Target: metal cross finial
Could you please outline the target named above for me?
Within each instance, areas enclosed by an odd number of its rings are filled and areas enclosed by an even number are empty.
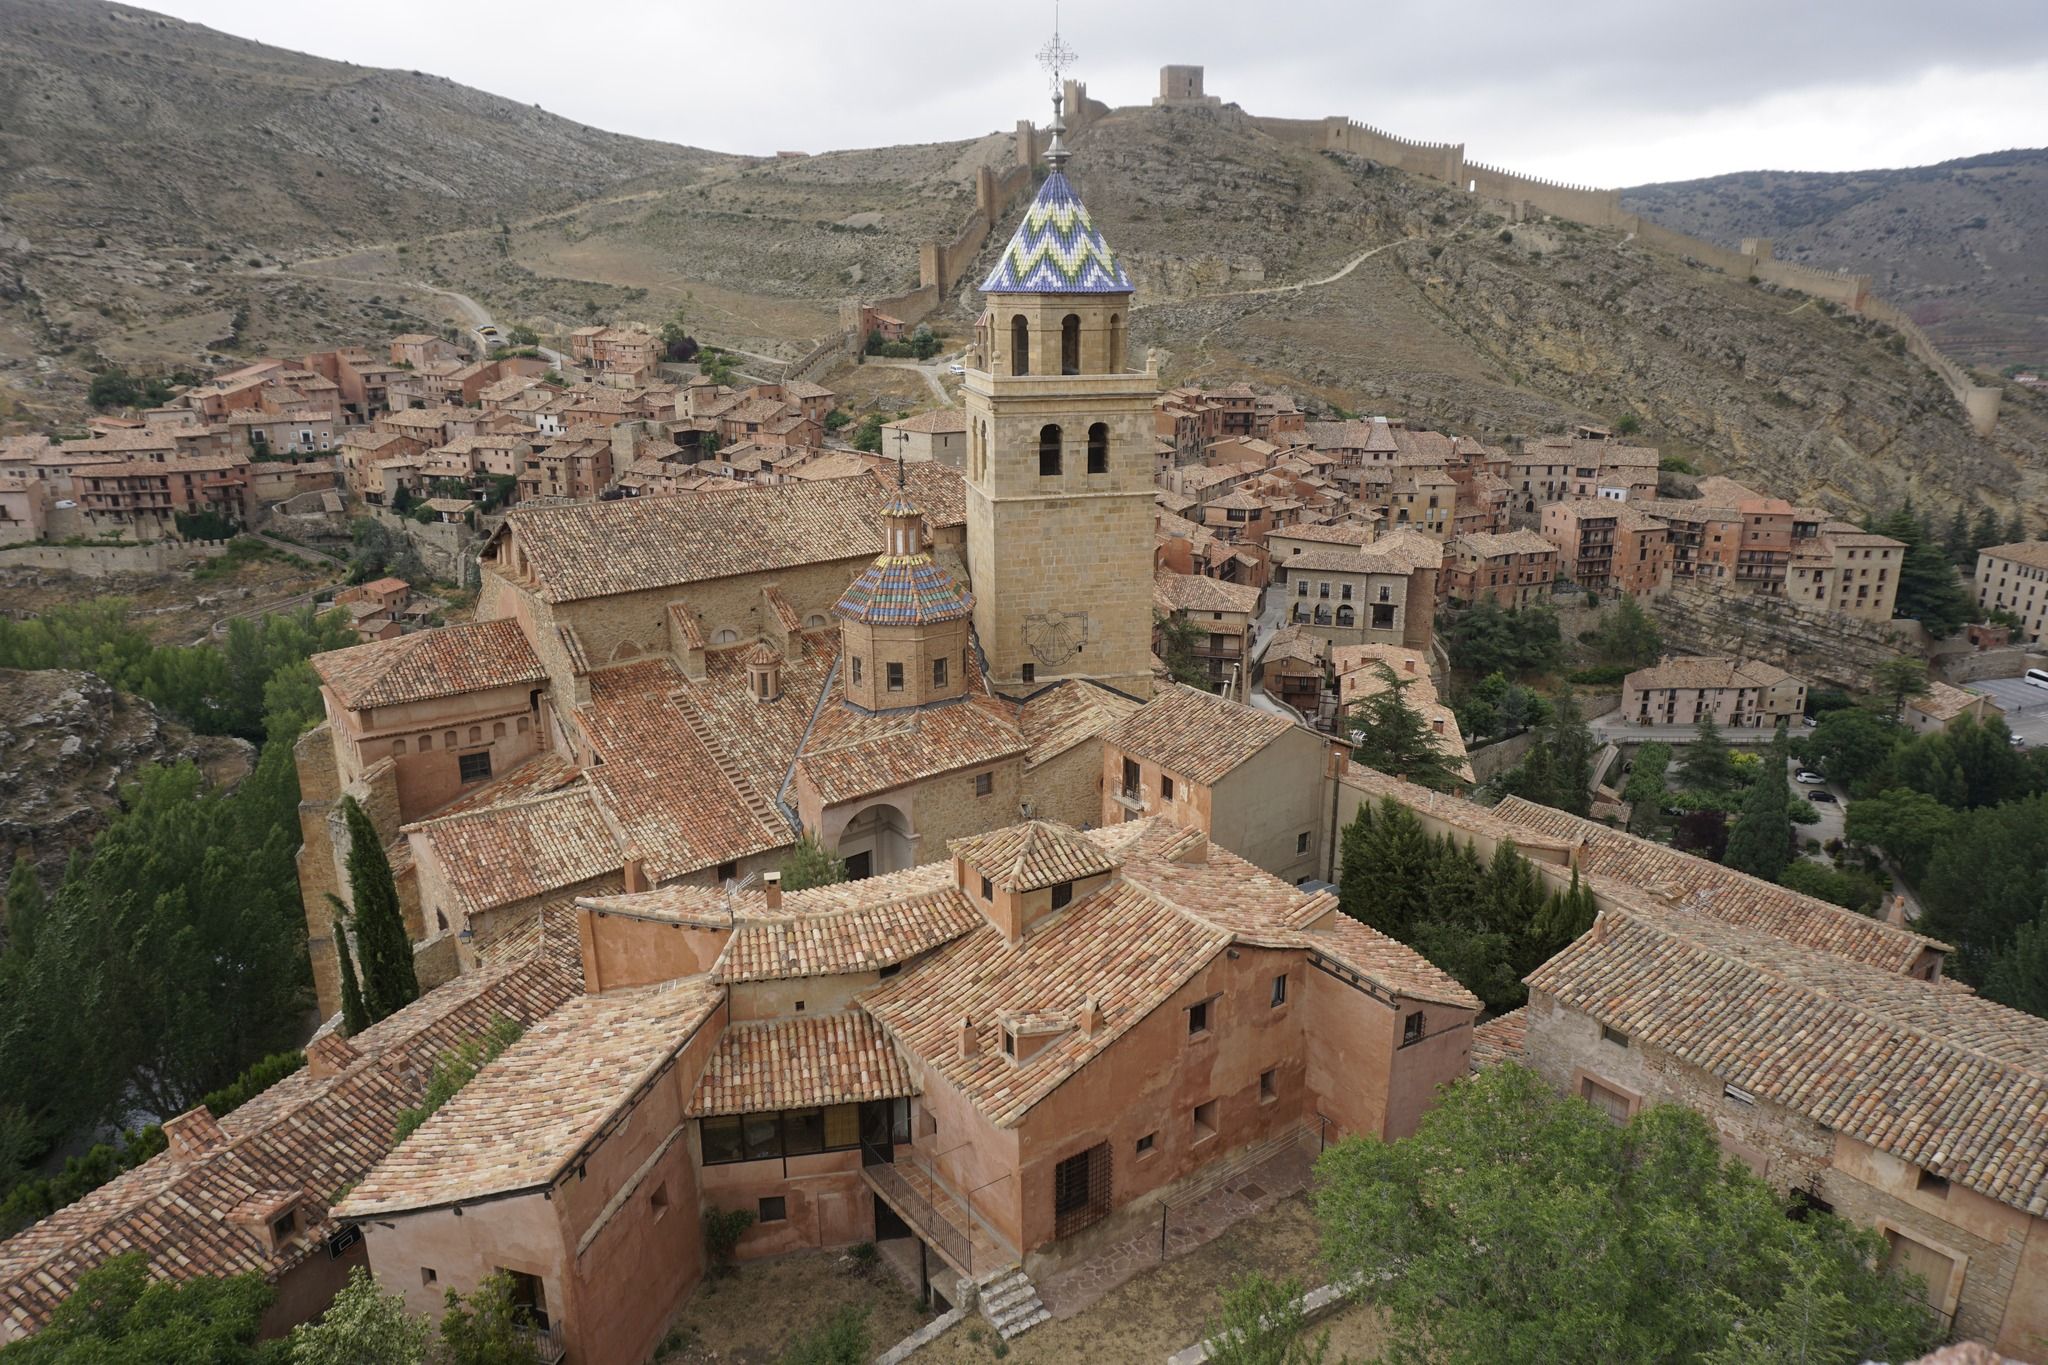
[[[1053,36],[1036,54],[1038,62],[1047,72],[1051,80],[1054,115],[1050,130],[1051,140],[1046,152],[1046,159],[1053,171],[1061,171],[1068,157],[1062,138],[1063,132],[1064,71],[1078,60],[1078,54],[1064,44],[1059,33],[1059,5],[1055,0],[1055,30]]]
[[[892,434],[896,437],[898,448],[897,456],[898,472],[898,487],[900,491],[906,489],[905,457],[908,435],[907,431],[898,431]]]

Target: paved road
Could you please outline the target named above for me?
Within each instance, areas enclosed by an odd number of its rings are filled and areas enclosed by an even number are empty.
[[[1616,712],[1589,721],[1589,726],[1597,738],[1619,744],[1638,744],[1656,740],[1672,743],[1689,743],[1698,736],[1695,726],[1637,725],[1631,724]],[[1732,745],[1767,745],[1775,739],[1775,729],[1722,729],[1721,736]]]
[[[1967,690],[1988,695],[2003,711],[2008,729],[2030,746],[2048,745],[2048,690],[2030,685],[2018,678],[1980,680],[1968,685]]]

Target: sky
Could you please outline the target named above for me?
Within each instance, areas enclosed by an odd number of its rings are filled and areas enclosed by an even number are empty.
[[[1058,24],[1091,96],[1114,106],[1148,102],[1164,63],[1204,65],[1207,90],[1256,114],[1314,118],[1339,113],[1413,140],[1464,142],[1468,158],[1559,181],[1621,186],[1755,169],[1838,170],[1907,166],[2048,141],[2048,0],[1548,0],[1065,0]],[[339,60],[431,72],[607,130],[742,154],[958,140],[1049,118],[1049,83],[1032,58],[1054,29],[1053,0],[982,6],[924,0],[610,0],[588,7],[551,0],[352,0],[343,6],[281,5],[272,0],[140,0],[147,7],[259,41]]]

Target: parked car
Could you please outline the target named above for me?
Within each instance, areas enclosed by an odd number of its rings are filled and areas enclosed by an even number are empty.
[[[1818,789],[1807,793],[1807,799],[1811,802],[1833,804],[1837,803],[1837,798],[1832,792],[1822,789]]]
[[[965,368],[964,363],[955,362],[949,365],[948,369],[951,374],[957,375],[961,375],[965,373]]]
[[[2016,748],[2025,746],[2026,742],[2024,738],[2018,735],[2009,735],[2009,741],[2011,746]]]
[[[1802,724],[1808,728],[1816,728],[1819,723],[1819,718],[1811,715],[1806,715],[1802,717]]]
[[[1795,774],[1795,781],[1800,784],[1813,785],[1823,784],[1826,780],[1822,774],[1809,770],[1800,769]]]

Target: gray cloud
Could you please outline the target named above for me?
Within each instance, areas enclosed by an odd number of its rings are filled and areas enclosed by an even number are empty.
[[[1065,7],[1065,30],[1092,94],[1114,105],[1148,100],[1161,63],[1205,64],[1210,91],[1260,113],[1307,117],[1342,113],[1411,137],[1466,142],[1470,156],[1554,177],[1618,184],[1764,167],[1823,169],[1909,164],[2048,140],[2048,30],[2029,0],[1729,0],[1712,7],[1658,0],[1309,1],[1247,6],[1240,0],[1101,0]],[[1030,57],[1050,30],[1050,6],[979,9],[924,0],[861,4],[814,0],[763,0],[711,10],[667,0],[615,0],[587,25],[554,1],[357,0],[345,7],[278,6],[266,0],[157,0],[164,11],[252,39],[369,65],[425,69],[607,129],[731,151],[813,150],[966,138],[1046,114],[1046,85]]]

